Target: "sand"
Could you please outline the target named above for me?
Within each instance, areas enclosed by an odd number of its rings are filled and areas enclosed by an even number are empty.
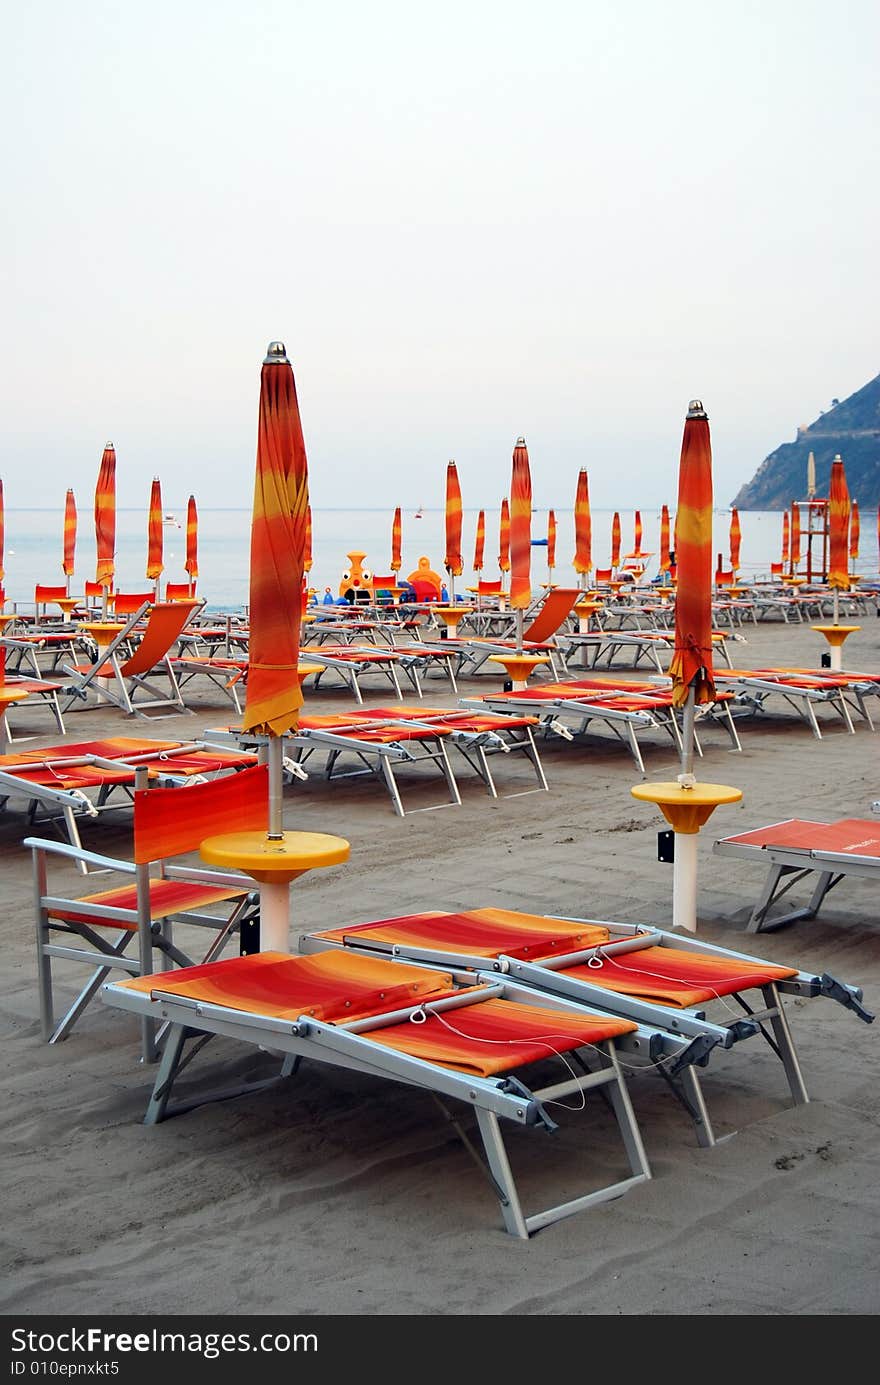
[[[702,1081],[720,1143],[702,1150],[687,1115],[655,1074],[634,1075],[629,1085],[654,1177],[622,1198],[552,1225],[525,1242],[505,1234],[495,1196],[426,1094],[306,1063],[295,1081],[145,1128],[142,1121],[154,1072],[139,1065],[136,1022],[96,1001],[66,1042],[49,1048],[39,1038],[29,861],[20,813],[0,816],[2,920],[4,1276],[0,1304],[5,1315],[612,1315],[857,1315],[880,1309],[876,1231],[880,1206],[880,1030],[826,999],[790,1004],[788,1011],[811,1102],[792,1108],[780,1064],[757,1040],[712,1057]],[[658,810],[629,794],[640,778],[624,746],[598,735],[585,744],[542,745],[550,791],[491,801],[475,778],[461,774],[463,805],[396,818],[380,784],[294,784],[285,792],[285,826],[341,834],[351,842],[350,863],[305,876],[292,887],[291,939],[310,929],[413,911],[490,906],[670,925],[672,867],[657,860]],[[848,878],[829,897],[819,918],[756,937],[743,931],[764,876],[762,869],[712,855],[714,838],[787,817],[869,816],[880,791],[878,740],[861,721],[853,735],[823,711],[821,742],[781,702],[758,719],[738,723],[744,751],[733,754],[721,729],[705,731],[699,779],[742,788],[742,803],[719,809],[699,838],[698,932],[705,939],[860,985],[869,1009],[880,1009],[880,920],[875,883]],[[595,1099],[586,1113],[560,1112],[560,1135],[523,1131],[510,1141],[525,1198],[551,1203],[618,1160],[617,1133]],[[214,697],[194,700],[195,714],[145,725],[108,710],[70,715],[69,740],[108,732],[192,737],[230,717]],[[823,642],[808,626],[747,626],[735,661],[818,665]],[[193,1078],[270,1071],[268,1060],[218,1039],[192,1068]],[[130,814],[120,811],[83,830],[88,845],[124,855],[130,844]],[[849,665],[880,671],[880,620],[865,618],[845,649]],[[679,770],[671,742],[643,741],[648,779],[670,780]],[[47,716],[20,712],[15,725],[39,733],[31,747],[53,742]],[[316,711],[348,706],[348,694],[329,690],[308,700]],[[529,787],[524,768],[498,767],[501,790]],[[482,674],[461,686],[462,697],[498,685]],[[434,781],[409,795],[411,806],[440,797]],[[58,871],[59,888],[83,889],[67,866]],[[428,684],[431,702],[451,703],[445,684]],[[388,701],[377,683],[365,702]]]

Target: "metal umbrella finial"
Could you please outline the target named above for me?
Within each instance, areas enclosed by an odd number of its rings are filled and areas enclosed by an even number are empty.
[[[701,399],[694,399],[689,402],[687,416],[689,418],[708,418]]]
[[[287,363],[286,349],[284,343],[280,341],[271,341],[268,346],[266,356],[262,364]]]

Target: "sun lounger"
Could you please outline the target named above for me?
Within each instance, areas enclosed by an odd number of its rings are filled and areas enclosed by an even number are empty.
[[[828,823],[791,818],[756,830],[717,839],[712,848],[716,854],[767,865],[766,880],[747,924],[748,932],[768,932],[799,919],[815,918],[829,892],[849,874],[880,882],[880,824],[869,819],[849,818]],[[808,904],[774,916],[770,911],[798,883],[818,875]]]
[[[506,978],[478,979],[448,968],[441,971],[335,951],[314,957],[267,953],[215,962],[204,967],[105,984],[101,994],[108,1004],[170,1027],[146,1117],[148,1125],[213,1098],[210,1093],[174,1107],[169,1103],[175,1081],[188,1056],[184,1045],[203,1046],[207,1038],[220,1035],[282,1058],[281,1076],[292,1076],[303,1059],[401,1085],[401,1101],[413,1089],[432,1095],[497,1193],[506,1232],[523,1240],[544,1226],[621,1195],[650,1178],[650,1170],[618,1058],[618,1047],[645,1033],[636,1023],[560,999],[550,1000]],[[547,1131],[557,1128],[548,1108],[578,1107],[587,1121],[595,1108],[586,1097],[596,1091],[607,1096],[623,1143],[623,1157],[602,1149],[602,1161],[619,1164],[600,1186],[535,1213],[525,1213],[502,1133],[502,1124]],[[468,1107],[476,1117],[487,1169],[463,1125]],[[365,1121],[371,1120],[369,1097],[359,1105]],[[463,1110],[448,1111],[447,1100]]]
[[[317,689],[326,674],[334,674],[341,683],[353,693],[358,703],[363,703],[360,679],[371,674],[378,674],[392,684],[396,698],[403,698],[403,693],[398,679],[397,664],[401,655],[395,650],[363,645],[329,645],[321,643],[317,645],[316,671],[312,676],[312,686]],[[303,653],[310,652],[308,647]]]
[[[65,661],[76,661],[78,636],[77,630],[70,628],[38,629],[31,632],[20,632],[13,636],[5,634],[0,641],[0,645],[5,651],[5,664],[7,675],[18,674],[39,679],[55,674]]]
[[[841,717],[848,732],[855,733],[845,693],[849,685],[847,678],[828,673],[818,674],[797,673],[775,668],[761,669],[743,669],[715,670],[714,677],[717,686],[734,690],[737,695],[736,707],[753,715],[765,712],[765,703],[772,697],[782,699],[809,725],[815,737],[821,740],[822,734],[816,714],[816,706],[827,705]]]
[[[174,715],[188,711],[180,693],[171,657],[184,626],[205,606],[204,600],[144,603],[123,622],[119,631],[91,664],[64,664],[64,671],[72,679],[65,711],[78,702],[87,706],[90,695],[100,702],[109,702],[133,716],[149,717]],[[161,677],[167,680],[167,688],[158,686],[156,679]]]
[[[82,849],[78,822],[83,818],[97,819],[102,812],[130,805],[138,766],[146,768],[151,785],[193,784],[256,764],[257,756],[234,748],[226,749],[201,742],[157,741],[141,738],[123,737],[84,742],[61,744],[4,756],[0,764],[0,807],[23,805],[29,826],[45,822],[63,831],[72,846]]]
[[[678,1060],[670,1073],[668,1044],[642,1055],[665,1076],[681,1079],[676,1090],[695,1122],[699,1143],[710,1146],[715,1139],[693,1063],[704,1065],[713,1047],[730,1048],[751,1037],[763,1037],[782,1064],[794,1104],[809,1100],[781,996],[803,999],[825,996],[835,999],[870,1024],[874,1016],[862,1006],[862,991],[829,976],[812,974],[657,929],[590,919],[563,919],[490,908],[454,913],[428,912],[310,933],[301,938],[300,949],[309,953],[327,948],[361,951],[430,966],[471,968],[479,978],[500,973],[545,993],[591,1006],[597,1004],[636,1021],[671,1031],[679,1040]],[[732,1012],[731,999],[740,1007]]]
[[[134,793],[134,850],[131,862],[93,854],[73,846],[38,838],[27,838],[24,845],[32,851],[37,919],[37,958],[42,1036],[48,1044],[65,1040],[114,967],[137,976],[151,973],[154,950],[181,967],[192,967],[194,959],[174,938],[175,923],[212,933],[210,947],[199,946],[199,963],[219,956],[230,936],[258,915],[258,897],[253,880],[236,872],[206,870],[175,859],[195,851],[203,838],[224,830],[266,830],[268,823],[268,767],[255,766],[234,777],[203,783],[192,788],[147,788],[148,770],[140,769]],[[126,882],[74,899],[49,889],[49,863],[58,860],[81,862],[125,877]],[[90,968],[92,973],[61,1020],[56,1023],[53,963],[61,960]],[[144,1024],[145,1060],[153,1056],[154,1025]],[[129,948],[137,943],[137,956],[129,955]]]
[[[63,690],[63,684],[45,679],[29,678],[13,674],[4,676],[0,672],[0,686],[12,689],[23,695],[23,702],[29,708],[40,706],[48,709],[52,713],[59,734],[66,734],[58,696]],[[11,744],[29,737],[14,736],[9,723],[8,716],[10,708],[6,707],[2,710],[6,744]],[[22,704],[17,702],[12,705],[16,707]]]

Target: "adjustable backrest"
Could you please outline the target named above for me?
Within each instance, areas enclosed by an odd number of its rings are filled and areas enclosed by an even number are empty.
[[[607,585],[611,582],[613,574],[613,568],[603,569],[596,568],[594,571],[594,577],[597,584]]]
[[[111,602],[116,616],[129,616],[135,614],[146,603],[151,603],[154,595],[152,591],[142,592],[117,592],[111,596]]]
[[[134,799],[134,861],[143,864],[194,851],[208,837],[230,831],[268,831],[268,766],[255,766],[200,784],[178,787],[158,787],[135,791]]]
[[[478,580],[477,589],[478,595],[500,595],[502,591],[502,583],[501,578],[493,581],[487,580]]]
[[[194,599],[189,601],[157,602],[150,606],[143,637],[134,653],[121,668],[122,675],[126,677],[147,673],[166,656],[195,610],[204,604],[199,600]]]
[[[195,594],[195,584],[167,582],[165,590],[165,601],[191,600]]]
[[[536,617],[524,631],[524,639],[534,642],[543,642],[551,638],[560,628],[582,594],[579,588],[556,587],[551,589]]]
[[[66,599],[69,594],[65,585],[54,586],[37,584],[35,587],[35,603],[38,608],[44,604]]]

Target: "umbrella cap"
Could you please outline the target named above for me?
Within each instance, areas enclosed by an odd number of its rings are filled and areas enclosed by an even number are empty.
[[[284,363],[287,362],[287,358],[285,344],[280,341],[271,341],[268,346],[266,356],[262,364]]]

